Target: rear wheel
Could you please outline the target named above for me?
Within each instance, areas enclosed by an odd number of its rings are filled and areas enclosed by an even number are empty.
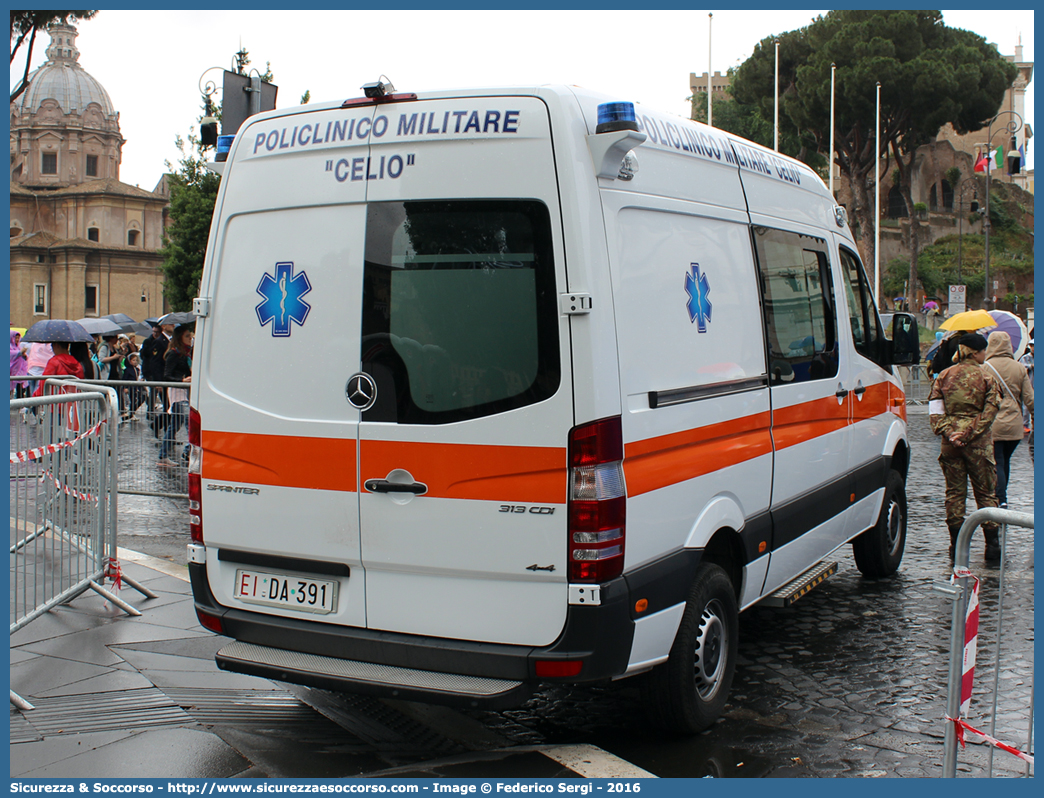
[[[720,716],[728,697],[735,669],[738,644],[738,607],[732,583],[725,571],[714,563],[703,563],[697,570],[679,629],[667,661],[648,674],[644,686],[644,701],[652,720],[670,731],[683,734],[693,734],[708,728]]]
[[[857,566],[863,575],[873,579],[891,575],[898,569],[904,553],[907,521],[907,507],[904,480],[898,472],[889,470],[885,488],[885,501],[877,523],[853,540],[853,552]]]

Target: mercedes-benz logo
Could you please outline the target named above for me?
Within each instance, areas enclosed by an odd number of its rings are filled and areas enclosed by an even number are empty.
[[[371,408],[375,402],[377,394],[377,386],[372,377],[366,373],[360,372],[349,378],[345,390],[347,401],[354,407],[361,411],[365,411]]]

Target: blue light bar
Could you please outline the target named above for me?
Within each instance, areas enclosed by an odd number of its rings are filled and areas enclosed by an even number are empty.
[[[611,102],[598,105],[598,116],[596,130],[597,134],[621,130],[638,130],[634,106],[632,102]]]
[[[218,162],[226,161],[234,139],[234,135],[223,135],[217,137],[217,151],[215,159]]]

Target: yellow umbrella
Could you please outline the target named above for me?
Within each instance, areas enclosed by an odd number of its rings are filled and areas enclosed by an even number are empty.
[[[972,310],[959,313],[945,320],[940,326],[940,328],[948,331],[959,330],[966,330],[971,331],[978,330],[982,328],[996,326],[997,322],[993,318],[986,310]]]
[[[10,329],[19,333],[19,334],[24,336],[25,333],[27,328],[11,326]]]

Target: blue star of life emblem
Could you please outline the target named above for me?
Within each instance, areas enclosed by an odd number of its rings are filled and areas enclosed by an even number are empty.
[[[685,281],[685,289],[688,295],[687,307],[691,323],[696,321],[699,334],[707,331],[707,324],[711,319],[712,305],[708,298],[710,289],[708,279],[705,274],[701,274],[697,263],[691,263],[691,274],[686,274]]]
[[[311,308],[301,297],[311,291],[311,286],[304,270],[294,276],[292,261],[275,264],[275,275],[264,274],[256,290],[265,299],[256,308],[257,316],[262,327],[272,321],[272,337],[289,337],[291,333],[291,321],[303,326]]]

